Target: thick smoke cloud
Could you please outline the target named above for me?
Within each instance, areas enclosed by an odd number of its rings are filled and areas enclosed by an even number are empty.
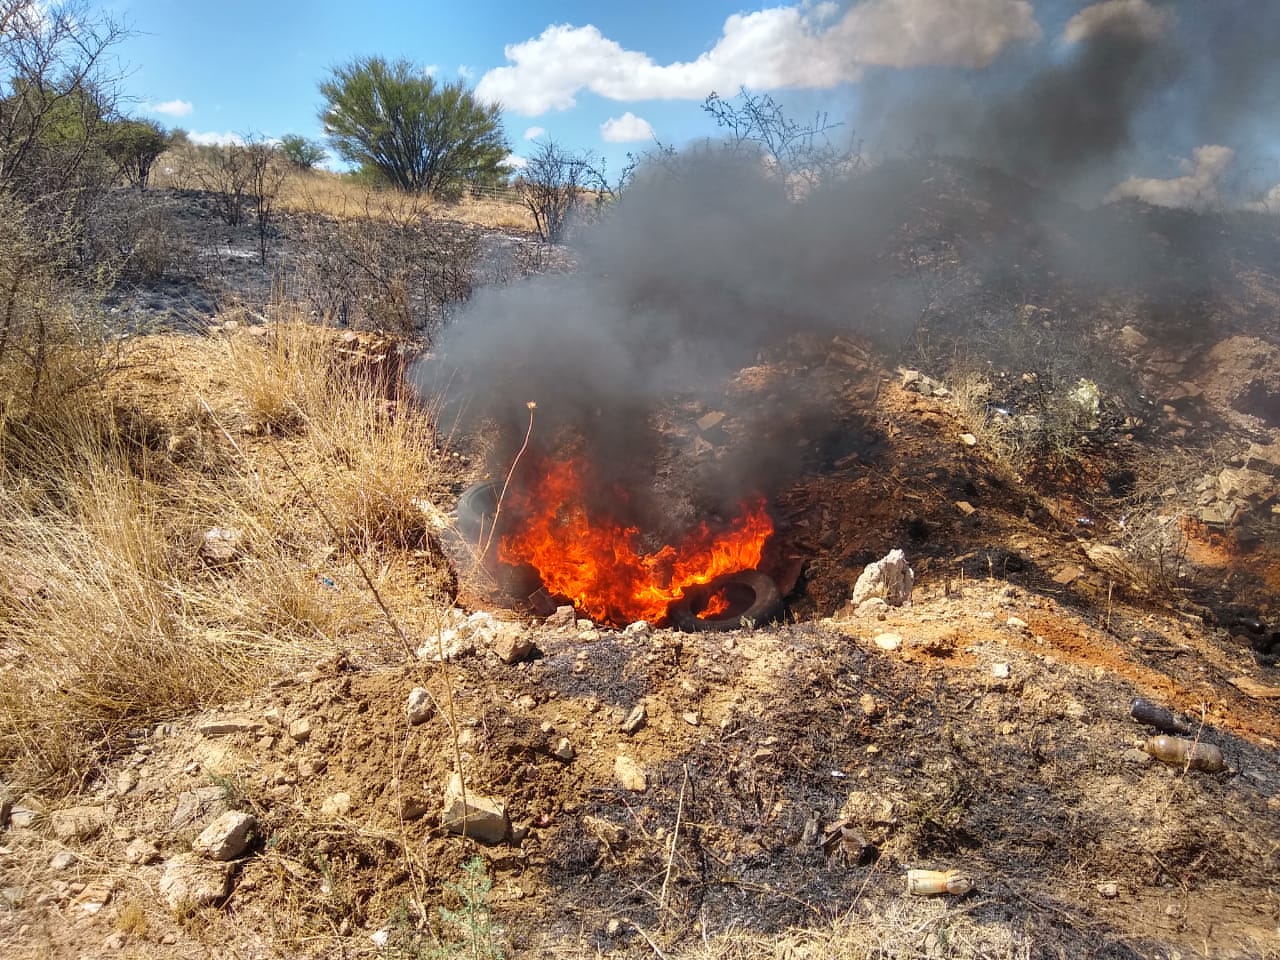
[[[717,395],[725,378],[795,330],[867,335],[891,346],[907,340],[925,309],[945,316],[947,291],[934,254],[945,245],[966,259],[949,275],[971,290],[1025,289],[1038,283],[1166,282],[1171,273],[1194,285],[1196,265],[1209,259],[1195,228],[1183,225],[1174,244],[1118,210],[1089,213],[1056,197],[1100,201],[1123,180],[1153,197],[1174,195],[1128,172],[1147,157],[1191,156],[1211,130],[1216,143],[1254,130],[1259,98],[1276,89],[1277,64],[1252,34],[1280,25],[1280,4],[1251,5],[1251,24],[1236,21],[1218,6],[1110,0],[1064,16],[1047,65],[1013,57],[965,85],[952,70],[908,75],[886,72],[859,89],[858,130],[871,142],[931,141],[936,153],[965,155],[995,170],[966,167],[955,183],[942,183],[956,167],[917,160],[889,162],[796,200],[757,157],[707,146],[644,173],[605,223],[581,232],[576,272],[479,292],[416,376],[425,393],[445,386],[470,427],[487,426],[498,439],[490,469],[501,476],[525,438],[530,402],[536,403],[532,464],[538,451],[570,451],[595,465],[597,490],[616,515],[654,531],[672,519],[670,496],[653,496],[672,457],[661,419],[677,404]],[[781,431],[703,481],[724,509],[753,488],[772,493],[800,468],[795,435]],[[956,194],[992,196],[994,213],[981,222],[945,219]],[[1214,160],[1214,190],[1235,153],[1219,148],[1195,156]],[[1238,56],[1205,63],[1206,45],[1237,43]],[[820,424],[827,411],[797,407],[787,412],[795,423]],[[1236,107],[1217,109],[1219,97],[1239,97]]]

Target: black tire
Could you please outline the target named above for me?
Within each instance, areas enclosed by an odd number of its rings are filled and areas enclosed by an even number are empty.
[[[668,607],[668,618],[672,626],[683,632],[723,631],[741,628],[744,624],[759,625],[778,619],[782,609],[782,600],[778,587],[772,578],[758,571],[750,570],[723,575],[705,584],[689,588],[681,599],[674,602]],[[730,597],[730,607],[723,615],[703,619],[699,614],[711,597],[722,590]]]
[[[459,533],[467,543],[474,546],[489,538],[494,522],[501,492],[501,483],[497,480],[486,480],[472,485],[463,492],[457,506],[457,528]]]

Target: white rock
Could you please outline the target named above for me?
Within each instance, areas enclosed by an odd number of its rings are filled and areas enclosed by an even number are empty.
[[[908,565],[902,549],[894,549],[880,560],[866,566],[855,584],[851,600],[856,607],[872,597],[879,597],[892,606],[901,606],[910,600],[914,582],[914,573]]]
[[[1010,676],[1010,664],[1003,662],[997,662],[992,665],[991,670],[992,676],[997,679],[1008,679]]]
[[[903,643],[902,637],[895,633],[882,633],[873,638],[873,642],[876,647],[883,650],[890,651],[899,649]]]
[[[76,865],[79,861],[75,854],[69,851],[63,851],[59,852],[52,857],[49,864],[50,868],[59,872],[67,870]]]
[[[649,635],[653,632],[651,626],[646,620],[641,620],[630,623],[622,632],[622,636],[630,638],[637,637],[644,637]]]
[[[234,559],[239,552],[242,534],[239,530],[232,528],[223,528],[215,527],[206,531],[203,536],[203,540],[199,553],[202,558],[212,563],[224,563]]]
[[[291,722],[288,729],[289,736],[296,742],[303,743],[310,739],[314,728],[313,722],[310,718],[304,717]]]
[[[639,793],[647,790],[647,777],[642,767],[632,758],[621,753],[615,760],[614,771],[615,776],[624,788],[630,791]]]
[[[1011,629],[1023,632],[1029,629],[1028,623],[1020,618],[1015,616],[1010,616],[1006,621],[1006,625]]]
[[[229,861],[241,858],[249,848],[258,824],[253,815],[242,811],[228,811],[217,818],[202,831],[193,843],[193,850],[215,861]]]
[[[414,687],[409,694],[406,710],[408,720],[411,725],[419,725],[427,721],[431,716],[434,710],[434,702],[428,690],[422,687]]]
[[[534,639],[519,624],[506,621],[497,621],[491,632],[490,649],[504,664],[511,665],[529,658],[535,647]]]
[[[352,799],[350,794],[346,792],[338,792],[325,799],[321,805],[321,814],[327,817],[334,818],[346,816],[352,808]]]
[[[568,738],[560,737],[552,751],[553,755],[559,759],[566,761],[570,761],[575,758],[576,752]]]

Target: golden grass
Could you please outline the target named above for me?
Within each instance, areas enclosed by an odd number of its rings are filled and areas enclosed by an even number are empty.
[[[456,202],[448,203],[387,188],[372,188],[330,171],[292,171],[281,186],[280,209],[293,212],[325,215],[340,219],[366,218],[402,222],[407,213],[451,219],[491,228],[532,231],[534,227],[532,216],[526,207],[512,200],[466,197]]]
[[[260,333],[144,339],[131,344],[121,374],[93,389],[49,394],[58,404],[4,425],[0,438],[0,757],[8,779],[45,789],[74,789],[92,778],[98,764],[140,726],[245,693],[269,678],[352,642],[386,643],[387,626],[350,569],[364,555],[385,576],[394,563],[383,556],[423,542],[427,524],[416,501],[432,492],[435,436],[428,413],[407,404],[389,405],[374,386],[343,366],[334,333],[285,320]],[[233,532],[234,557],[202,556],[205,533],[214,527]]]

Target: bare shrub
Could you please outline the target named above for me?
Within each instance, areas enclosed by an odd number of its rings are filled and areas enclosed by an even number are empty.
[[[402,194],[363,216],[333,221],[326,219],[311,224],[298,293],[321,320],[343,326],[425,335],[428,339],[446,320],[449,307],[470,298],[479,255],[479,235],[465,225],[426,218],[420,201]]]

